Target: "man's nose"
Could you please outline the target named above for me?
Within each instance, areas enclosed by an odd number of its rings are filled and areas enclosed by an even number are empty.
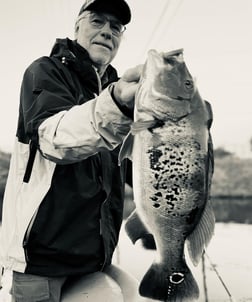
[[[102,31],[102,35],[106,36],[106,38],[111,38],[112,36],[112,30],[110,26],[110,22],[108,20],[102,28],[101,31]]]

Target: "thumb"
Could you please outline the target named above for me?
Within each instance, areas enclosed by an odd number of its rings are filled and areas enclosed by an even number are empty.
[[[138,82],[140,78],[142,72],[143,66],[143,64],[139,64],[141,65],[138,65],[134,67],[129,69],[123,74],[122,79],[127,82]]]

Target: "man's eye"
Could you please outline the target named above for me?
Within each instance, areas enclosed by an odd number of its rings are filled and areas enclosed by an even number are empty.
[[[100,18],[95,18],[91,20],[91,23],[94,25],[103,25],[104,24],[104,20]]]
[[[121,32],[121,25],[119,24],[113,24],[112,22],[111,26],[112,30],[116,32]]]

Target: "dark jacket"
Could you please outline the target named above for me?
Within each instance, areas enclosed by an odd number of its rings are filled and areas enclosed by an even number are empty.
[[[22,244],[25,258],[17,257],[15,252],[5,251],[2,256],[4,265],[14,270],[35,274],[53,276],[88,273],[103,269],[104,265],[110,264],[113,253],[117,243],[122,220],[126,166],[124,162],[118,167],[118,152],[120,144],[129,130],[131,119],[122,113],[111,97],[108,85],[118,79],[115,69],[110,65],[101,82],[85,50],[76,43],[68,39],[56,41],[50,57],[42,57],[31,64],[25,72],[22,85],[16,148],[13,157],[6,189],[3,220],[3,234],[7,230],[11,222],[7,207],[10,199],[14,197],[15,209],[26,213],[21,223],[21,229],[15,235]],[[14,195],[10,188],[16,173],[20,176],[18,185],[21,190]],[[6,242],[15,240],[6,236],[2,238]],[[20,170],[20,156],[23,151],[22,168]],[[15,259],[14,265],[10,258]]]

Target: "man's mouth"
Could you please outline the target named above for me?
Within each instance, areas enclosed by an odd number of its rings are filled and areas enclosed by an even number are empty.
[[[110,45],[100,42],[94,42],[95,45],[101,46],[106,48],[110,50],[111,52],[112,48]]]

